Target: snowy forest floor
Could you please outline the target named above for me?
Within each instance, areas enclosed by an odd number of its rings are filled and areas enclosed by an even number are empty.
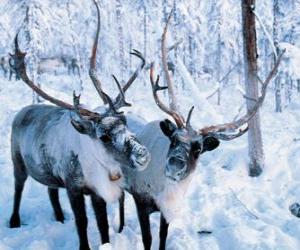
[[[261,118],[265,155],[265,170],[259,178],[248,178],[247,165],[247,135],[232,142],[222,142],[218,149],[201,157],[193,180],[188,191],[187,198],[183,203],[187,206],[185,216],[174,221],[170,225],[166,249],[232,249],[300,249],[300,220],[289,213],[289,204],[300,200],[300,142],[293,138],[300,138],[300,94],[293,96],[293,102],[280,114],[274,112],[274,92],[270,89],[261,112]],[[23,107],[32,102],[32,91],[20,81],[10,82],[1,78],[0,95],[0,184],[0,250],[19,249],[56,249],[77,249],[78,239],[74,223],[74,218],[65,191],[61,190],[61,203],[67,219],[65,224],[55,222],[46,187],[29,178],[26,184],[21,205],[21,215],[22,227],[17,229],[8,229],[8,221],[12,210],[13,200],[13,170],[10,155],[10,136],[11,124],[15,114]],[[118,212],[118,204],[110,204],[108,208],[111,244],[101,245],[101,241],[90,202],[86,202],[89,222],[88,230],[89,240],[92,249],[143,249],[140,230],[132,198],[126,194],[125,228],[121,234],[117,233],[119,221]],[[143,115],[149,121],[166,117],[155,105],[149,87],[149,81],[146,86],[138,79],[128,94],[129,99],[134,105],[130,111]],[[230,121],[236,114],[238,109],[243,101],[239,92],[228,87],[223,94],[221,107],[218,107],[212,98],[210,106],[214,108],[223,121]],[[75,80],[71,77],[65,76],[50,77],[45,74],[40,81],[47,84],[45,89],[55,95],[71,102],[72,86],[67,84]],[[86,83],[82,96],[82,103],[95,107],[100,103],[88,79],[84,79]],[[158,249],[159,214],[155,213],[151,217],[151,227],[153,235],[153,249]],[[203,108],[194,112],[193,123],[198,126],[206,124],[203,117],[212,116]],[[192,105],[191,97],[192,91],[180,91],[183,112]],[[196,232],[207,229],[213,233],[205,236]]]

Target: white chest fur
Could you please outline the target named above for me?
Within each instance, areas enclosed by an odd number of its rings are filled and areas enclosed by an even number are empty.
[[[184,211],[186,207],[185,205],[186,203],[185,201],[186,197],[185,197],[190,181],[191,183],[192,176],[190,176],[178,183],[172,183],[167,180],[163,191],[156,195],[155,200],[157,205],[168,222],[170,222],[174,219],[179,217]]]
[[[86,136],[81,136],[80,141],[82,151],[79,155],[79,160],[82,167],[82,171],[84,176],[85,184],[100,196],[107,202],[113,202],[117,200],[120,196],[122,191],[120,187],[122,183],[122,178],[117,181],[111,181],[109,178],[109,172],[121,172],[120,164],[112,158],[102,144],[95,140],[93,140]]]

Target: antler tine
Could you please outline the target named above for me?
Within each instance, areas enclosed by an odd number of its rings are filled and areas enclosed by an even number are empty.
[[[97,51],[98,43],[99,38],[101,21],[100,16],[100,10],[98,5],[97,0],[93,0],[96,7],[97,13],[97,28],[95,37],[92,49],[92,53],[91,55],[90,62],[89,75],[97,92],[105,104],[106,104],[111,102],[107,99],[108,95],[103,91],[101,82],[100,81],[97,77],[96,74],[96,55]]]
[[[193,105],[189,111],[186,122],[186,127],[188,131],[193,131],[193,129],[191,123],[191,119],[192,113],[194,109],[194,107]]]
[[[174,8],[173,7],[167,19],[166,26],[165,24],[164,30],[162,36],[161,46],[162,60],[162,64],[164,73],[168,88],[168,93],[170,101],[170,108],[175,111],[177,111],[176,99],[174,93],[174,88],[173,84],[171,80],[171,77],[168,70],[167,57],[166,38],[169,23],[174,10]]]
[[[81,95],[79,94],[80,95],[76,95],[75,91],[73,91],[73,104],[75,112],[80,116],[81,119],[82,117],[79,111],[80,107],[80,99]]]
[[[133,49],[133,51],[129,53],[132,55],[134,55],[140,59],[141,59],[141,63],[140,64],[136,70],[124,86],[123,89],[124,94],[127,90],[135,80],[139,74],[142,69],[144,68],[145,64],[145,59],[142,54],[142,53],[137,50]]]
[[[219,132],[219,133],[210,132],[206,135],[210,136],[213,136],[218,139],[226,141],[228,141],[232,140],[241,136],[247,132],[249,128],[247,124],[247,127],[244,129],[238,129],[240,130],[236,133],[231,134]]]
[[[159,98],[157,92],[168,88],[167,86],[163,87],[164,86],[159,86],[159,75],[157,75],[157,77],[155,81],[153,76],[154,74],[154,64],[152,61],[150,68],[150,80],[152,88],[153,96],[156,103],[160,109],[169,115],[172,116],[178,127],[180,128],[184,127],[184,122],[181,116],[177,114],[177,113],[166,106]]]
[[[122,107],[126,107],[133,106],[130,103],[126,102],[125,97],[125,95],[120,83],[119,82],[117,78],[116,79],[115,75],[112,75],[112,76],[115,81],[120,93],[119,94],[116,99],[114,103],[114,106],[116,109],[117,110]]]
[[[14,40],[15,46],[15,54],[10,54],[11,58],[14,62],[15,63],[10,63],[18,75],[23,81],[25,83],[34,91],[40,96],[46,100],[56,105],[66,109],[73,110],[75,109],[74,106],[49,95],[37,86],[34,82],[30,80],[27,74],[26,69],[25,59],[26,53],[22,52],[19,47],[18,40],[18,34],[17,34]],[[78,109],[81,115],[92,117],[99,116],[99,114],[97,113],[92,112],[86,109],[80,108]]]
[[[203,135],[207,135],[209,134],[219,138],[223,140],[230,140],[240,136],[245,133],[248,129],[242,130],[241,130],[235,135],[226,135],[226,133],[225,132],[237,130],[239,128],[243,125],[249,122],[255,115],[258,110],[262,104],[265,98],[268,84],[270,83],[272,79],[276,74],[282,58],[285,52],[286,51],[283,51],[278,58],[273,68],[266,79],[262,84],[261,96],[260,96],[255,104],[249,112],[237,120],[230,123],[226,123],[224,124],[206,127],[199,130],[199,133]]]
[[[142,53],[137,50],[133,49],[133,51],[129,53],[133,55],[134,55],[141,59],[141,63],[140,64],[133,74],[124,86],[122,89],[121,86],[119,82],[115,76],[113,74],[113,77],[117,85],[120,92],[116,98],[114,102],[114,105],[117,110],[122,107],[131,106],[131,104],[125,101],[125,93],[135,80],[139,74],[142,69],[144,68],[145,64],[145,60],[142,54]]]

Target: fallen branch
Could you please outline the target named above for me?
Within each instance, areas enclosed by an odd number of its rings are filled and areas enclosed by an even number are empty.
[[[258,220],[259,218],[258,216],[254,214],[251,210],[249,210],[245,204],[239,199],[237,195],[233,190],[232,188],[229,188],[234,197],[245,210],[254,218]]]

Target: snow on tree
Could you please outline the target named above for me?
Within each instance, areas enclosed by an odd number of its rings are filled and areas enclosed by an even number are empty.
[[[257,48],[256,27],[255,15],[252,10],[255,9],[255,0],[241,0],[242,12],[243,41],[244,47],[244,56],[245,78],[245,84],[246,96],[248,97],[246,101],[247,105],[247,110],[249,110],[254,106],[257,99],[259,95],[258,78]],[[261,173],[264,166],[264,157],[262,137],[261,133],[260,116],[258,111],[255,116],[249,122],[248,141],[249,159],[250,157],[249,170],[249,176],[259,176]]]

